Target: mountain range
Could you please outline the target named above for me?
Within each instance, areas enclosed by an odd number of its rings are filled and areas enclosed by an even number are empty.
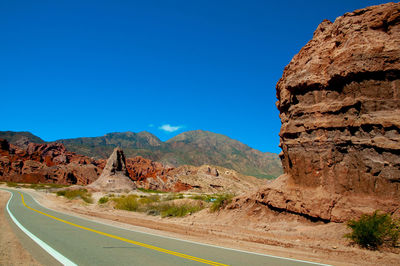
[[[182,133],[164,142],[154,135],[148,132],[144,131],[138,133],[128,132],[109,133],[103,136],[95,137],[85,137],[69,139],[61,139],[54,142],[63,143],[67,149],[73,152],[98,159],[101,158],[107,158],[112,152],[115,147],[120,146],[124,151],[127,157],[141,156],[156,161],[160,162],[168,166],[175,167],[183,165],[189,165],[200,166],[206,164],[220,166],[238,171],[243,174],[263,178],[273,179],[282,174],[282,167],[278,154],[267,152],[263,153],[227,136],[207,131],[199,130],[195,130]],[[39,137],[34,135],[29,132],[0,131],[0,138],[6,139],[13,144],[20,145],[25,142],[46,143]]]

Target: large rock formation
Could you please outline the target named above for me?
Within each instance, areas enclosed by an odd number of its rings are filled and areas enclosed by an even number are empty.
[[[280,135],[282,151],[281,157],[285,175],[279,178],[271,188],[260,190],[256,197],[257,201],[277,210],[297,213],[316,219],[340,221],[377,209],[398,213],[400,205],[400,3],[390,3],[354,11],[337,18],[334,23],[326,20],[321,23],[316,30],[313,37],[289,63],[277,85],[277,103],[282,124]]]
[[[61,144],[57,143],[42,144],[28,143],[24,143],[23,148],[9,144],[7,140],[0,139],[0,181],[22,182],[31,183],[47,183],[70,184],[75,184],[86,185],[96,180],[101,170],[98,166],[97,162],[90,158],[66,151],[65,147]]]
[[[127,170],[125,157],[123,152],[121,148],[115,148],[113,152],[107,161],[102,173],[98,179],[94,182],[89,185],[88,188],[104,191],[123,192],[125,191],[128,192],[136,188],[135,183],[130,179],[129,174]]]
[[[296,55],[285,69],[283,76],[277,85],[278,106],[282,123],[280,135],[283,152],[282,160],[285,173],[289,174],[295,183],[307,186],[322,186],[332,192],[342,193],[349,191],[382,195],[399,196],[400,169],[400,5],[392,3],[355,11],[338,18],[334,23],[327,21],[322,22],[315,32],[312,40]]]
[[[48,183],[85,185],[92,184],[89,188],[96,190],[115,191],[129,191],[136,187],[148,189],[175,192],[187,191],[196,192],[232,192],[237,194],[248,190],[255,189],[265,183],[265,181],[252,177],[242,175],[233,170],[229,170],[221,167],[207,166],[183,166],[176,168],[166,167],[162,164],[139,156],[125,159],[121,150],[116,150],[108,161],[102,159],[96,160],[67,151],[63,144],[57,143],[38,144],[27,141],[21,141],[19,147],[11,144],[6,140],[0,139],[0,181],[31,183]]]

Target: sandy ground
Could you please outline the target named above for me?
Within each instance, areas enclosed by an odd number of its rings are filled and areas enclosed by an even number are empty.
[[[33,266],[40,265],[22,246],[8,222],[11,221],[5,217],[5,207],[10,195],[9,193],[4,191],[0,190],[0,209],[1,213],[0,218],[0,223],[1,227],[0,234],[0,265],[31,265]]]
[[[188,240],[266,254],[335,265],[400,265],[400,258],[399,249],[394,250],[373,251],[361,249],[352,245],[342,237],[347,231],[345,224],[331,223],[327,224],[319,223],[312,223],[300,217],[274,213],[259,207],[250,208],[244,212],[235,210],[211,213],[206,209],[183,218],[162,218],[139,213],[117,210],[108,205],[87,204],[80,200],[68,200],[62,197],[58,197],[54,194],[27,189],[44,206],[56,210],[95,220],[129,229]],[[99,194],[94,197],[99,198]]]

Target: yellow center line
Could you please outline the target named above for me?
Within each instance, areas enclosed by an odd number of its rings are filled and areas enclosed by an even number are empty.
[[[228,266],[224,264],[204,259],[177,252],[162,248],[143,243],[114,235],[93,229],[83,226],[64,220],[43,212],[35,209],[29,206],[25,202],[22,192],[17,192],[20,193],[23,205],[29,209],[63,223],[92,232],[105,236],[125,242],[133,244],[139,246],[154,250],[186,259],[195,261],[210,265],[221,266]]]

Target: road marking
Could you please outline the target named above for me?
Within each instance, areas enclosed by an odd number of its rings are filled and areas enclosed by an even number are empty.
[[[48,217],[66,224],[85,230],[115,239],[125,242],[157,251],[164,253],[191,260],[199,262],[210,265],[219,266],[228,266],[224,264],[204,259],[177,252],[162,248],[139,242],[114,235],[100,231],[83,226],[64,220],[46,213],[35,209],[29,206],[25,202],[24,197],[22,193],[18,191],[21,196],[22,201],[23,205],[29,209]]]
[[[9,208],[9,204],[12,199],[14,195],[14,194],[10,192],[11,196],[7,203],[6,208],[9,215],[14,223],[28,236],[41,247],[53,257],[62,264],[64,265],[71,266],[76,266],[76,264],[71,261],[67,258],[55,250],[40,239],[33,234],[28,230],[21,224],[19,222],[14,216],[11,212]]]
[[[136,230],[120,226],[120,222],[112,220],[108,220],[104,221],[104,219],[106,218],[99,218],[103,221],[99,221],[90,219],[82,215],[84,214],[73,214],[70,212],[63,213],[54,209],[48,207],[44,207],[32,194],[25,192],[25,193],[29,194],[36,203],[44,208],[46,208],[60,214],[66,214],[76,218],[85,220],[90,222],[113,227],[124,230],[141,234],[143,234],[169,239],[185,242],[193,244],[205,246],[222,249],[238,252],[261,256],[271,258],[275,258],[279,259],[292,261],[305,263],[314,265],[325,266],[331,266],[333,265],[309,261],[283,257],[266,254],[231,248],[210,244],[188,240],[178,238],[169,236],[161,235],[153,233],[148,232],[140,231],[140,226],[133,225],[131,224],[127,224],[136,228]],[[109,223],[112,221],[118,224]]]

